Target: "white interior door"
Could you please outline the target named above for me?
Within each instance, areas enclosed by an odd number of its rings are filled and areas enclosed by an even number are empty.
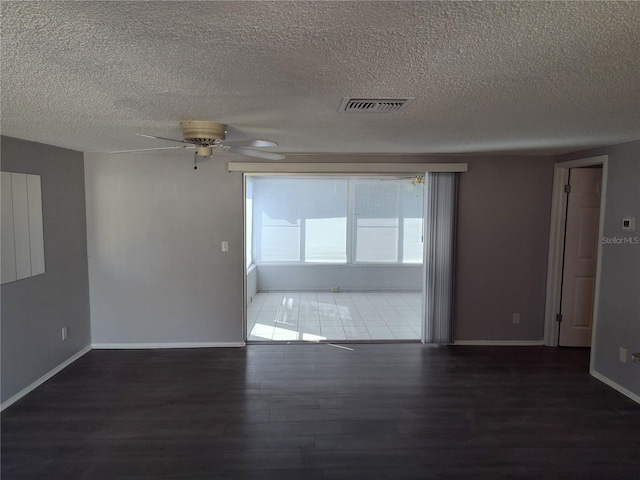
[[[602,168],[575,168],[570,170],[570,190],[568,195],[561,309],[562,319],[560,326],[559,346],[570,346],[587,347],[591,345],[591,340],[598,242],[599,211],[602,181]]]

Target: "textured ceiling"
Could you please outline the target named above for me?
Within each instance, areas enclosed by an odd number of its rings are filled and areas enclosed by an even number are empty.
[[[179,121],[189,119],[214,120],[230,124],[228,138],[266,138],[279,142],[281,152],[385,153],[542,152],[550,154],[640,139],[640,2],[235,2],[118,2],[2,2],[2,134],[84,151],[95,151],[162,146],[166,143],[134,136],[135,132],[180,138]],[[393,113],[338,113],[338,108],[344,96],[416,97],[405,111]]]

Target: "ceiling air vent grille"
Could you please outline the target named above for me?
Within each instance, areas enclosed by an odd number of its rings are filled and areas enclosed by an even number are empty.
[[[414,98],[406,97],[408,98],[343,98],[339,110],[345,112],[376,112],[380,113],[389,112],[397,112],[405,109],[406,107]]]

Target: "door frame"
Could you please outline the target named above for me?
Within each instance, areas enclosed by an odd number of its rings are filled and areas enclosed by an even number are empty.
[[[431,172],[468,172],[468,163],[397,163],[393,161],[396,157],[389,155],[387,161],[388,163],[377,163],[304,162],[291,163],[247,162],[227,162],[227,172],[242,172],[242,201],[243,277],[242,336],[245,346],[248,340],[247,323],[247,294],[246,235],[245,225],[246,213],[246,176],[275,175],[287,175],[324,176],[337,175],[341,176],[356,175],[368,175],[379,176],[398,174],[427,174]],[[423,306],[421,332],[421,343],[424,338],[426,290],[423,280],[422,293]],[[423,230],[425,224],[424,220],[426,213],[423,208]],[[377,158],[385,158],[384,155]],[[426,256],[422,259],[426,262]]]
[[[595,347],[600,286],[602,254],[602,244],[600,240],[603,235],[608,167],[608,155],[592,157],[556,163],[554,167],[554,172],[548,255],[544,334],[544,346],[558,347],[558,336],[559,328],[556,316],[560,307],[564,250],[564,240],[566,217],[567,196],[564,191],[564,186],[569,182],[569,169],[598,165],[602,165],[602,186],[600,195],[600,204],[597,257],[596,265],[591,347]],[[593,365],[593,355],[591,355],[591,369]]]
[[[344,173],[320,173],[316,172],[308,173],[285,173],[279,172],[275,173],[265,172],[243,172],[242,176],[243,206],[243,220],[242,224],[243,238],[243,322],[242,331],[244,346],[251,342],[248,338],[249,334],[247,321],[249,296],[247,291],[248,287],[247,242],[247,232],[246,228],[247,212],[247,179],[251,177],[286,178],[333,177],[337,178],[360,177],[365,178],[370,177],[374,178],[387,177],[393,179],[405,172],[396,173],[392,172],[376,173],[362,172],[354,174]],[[426,224],[425,195],[422,204],[423,238],[423,254],[421,290],[422,302],[422,317],[420,337],[415,341],[424,343],[425,333],[425,307],[427,290],[426,289],[426,242],[424,242],[424,229]],[[354,258],[354,246],[353,242],[354,226],[347,221],[347,265],[359,265],[354,262],[349,264]],[[353,190],[350,185],[348,189],[348,207],[352,212],[353,198]],[[429,172],[414,171],[411,175],[426,176]],[[290,342],[313,343],[303,339]],[[398,237],[398,242],[402,242],[402,238]],[[405,340],[396,340],[397,343]],[[403,245],[399,245],[400,250]],[[374,339],[373,342],[380,341]],[[257,268],[256,264],[252,265]],[[423,193],[426,193],[426,188]]]

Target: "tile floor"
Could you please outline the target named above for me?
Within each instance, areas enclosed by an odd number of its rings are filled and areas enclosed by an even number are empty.
[[[247,309],[248,341],[269,341],[380,340],[419,340],[421,328],[422,294],[418,292],[303,292],[279,292],[257,293]]]

